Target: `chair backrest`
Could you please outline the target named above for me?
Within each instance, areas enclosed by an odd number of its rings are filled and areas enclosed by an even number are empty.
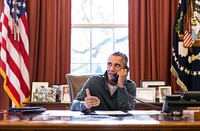
[[[81,89],[84,84],[90,76],[95,75],[93,74],[86,74],[80,75],[70,74],[66,74],[66,78],[69,86],[70,92],[70,101],[72,102],[74,100],[78,93]]]

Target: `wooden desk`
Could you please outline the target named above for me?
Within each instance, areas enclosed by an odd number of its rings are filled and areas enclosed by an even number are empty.
[[[126,116],[101,115],[84,115],[79,112],[74,112],[67,110],[49,110],[41,114],[30,115],[10,114],[1,114],[0,121],[0,130],[5,131],[9,130],[10,131],[20,130],[21,131],[34,131],[38,130],[43,131],[57,130],[62,131],[74,131],[72,130],[81,131],[94,131],[98,130],[98,131],[102,130],[107,131],[125,131],[142,130],[140,131],[148,130],[167,131],[165,130],[182,131],[200,130],[200,122],[186,117],[182,117],[166,116],[162,114],[155,114],[149,113],[149,116],[145,111],[141,112],[145,114],[134,114]]]
[[[154,110],[156,109],[147,105],[145,105],[141,103],[139,103],[137,102],[135,106],[135,110]],[[161,108],[162,110],[162,107],[163,103],[157,102],[151,102],[153,103],[149,103],[147,104],[152,104],[153,105]]]
[[[49,103],[45,102],[25,102],[22,104],[26,104],[28,106],[39,106],[44,107],[49,110],[66,110],[64,109],[70,110],[70,103],[66,103],[54,102]],[[155,108],[145,105],[141,103],[136,103],[135,108],[135,110],[155,110]],[[162,104],[164,103],[160,103],[157,102],[153,103],[149,103],[160,107],[162,107]]]

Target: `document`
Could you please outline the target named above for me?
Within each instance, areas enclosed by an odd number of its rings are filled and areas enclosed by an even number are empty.
[[[128,112],[129,114],[136,115],[142,115],[140,114],[146,115],[144,114],[148,115],[152,115],[161,114],[161,111],[153,110],[132,110]]]
[[[95,111],[96,114],[103,115],[127,115],[127,113],[122,111]]]
[[[83,113],[79,111],[75,111],[65,110],[58,110],[60,111],[56,110],[48,110],[42,114],[46,115],[57,116],[81,116]]]

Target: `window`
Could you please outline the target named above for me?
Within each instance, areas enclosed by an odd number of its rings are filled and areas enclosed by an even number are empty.
[[[86,73],[102,73],[106,70],[107,66],[106,65],[108,56],[115,51],[120,51],[128,55],[128,0],[72,0],[72,25],[71,48],[71,73],[77,74],[77,73],[81,74]]]

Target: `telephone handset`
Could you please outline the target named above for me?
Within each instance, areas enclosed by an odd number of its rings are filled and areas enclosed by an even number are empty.
[[[115,83],[113,84],[117,84],[118,80],[118,75],[116,74],[114,74],[111,80]],[[129,67],[125,67],[125,70],[126,68],[128,73],[129,71]]]

